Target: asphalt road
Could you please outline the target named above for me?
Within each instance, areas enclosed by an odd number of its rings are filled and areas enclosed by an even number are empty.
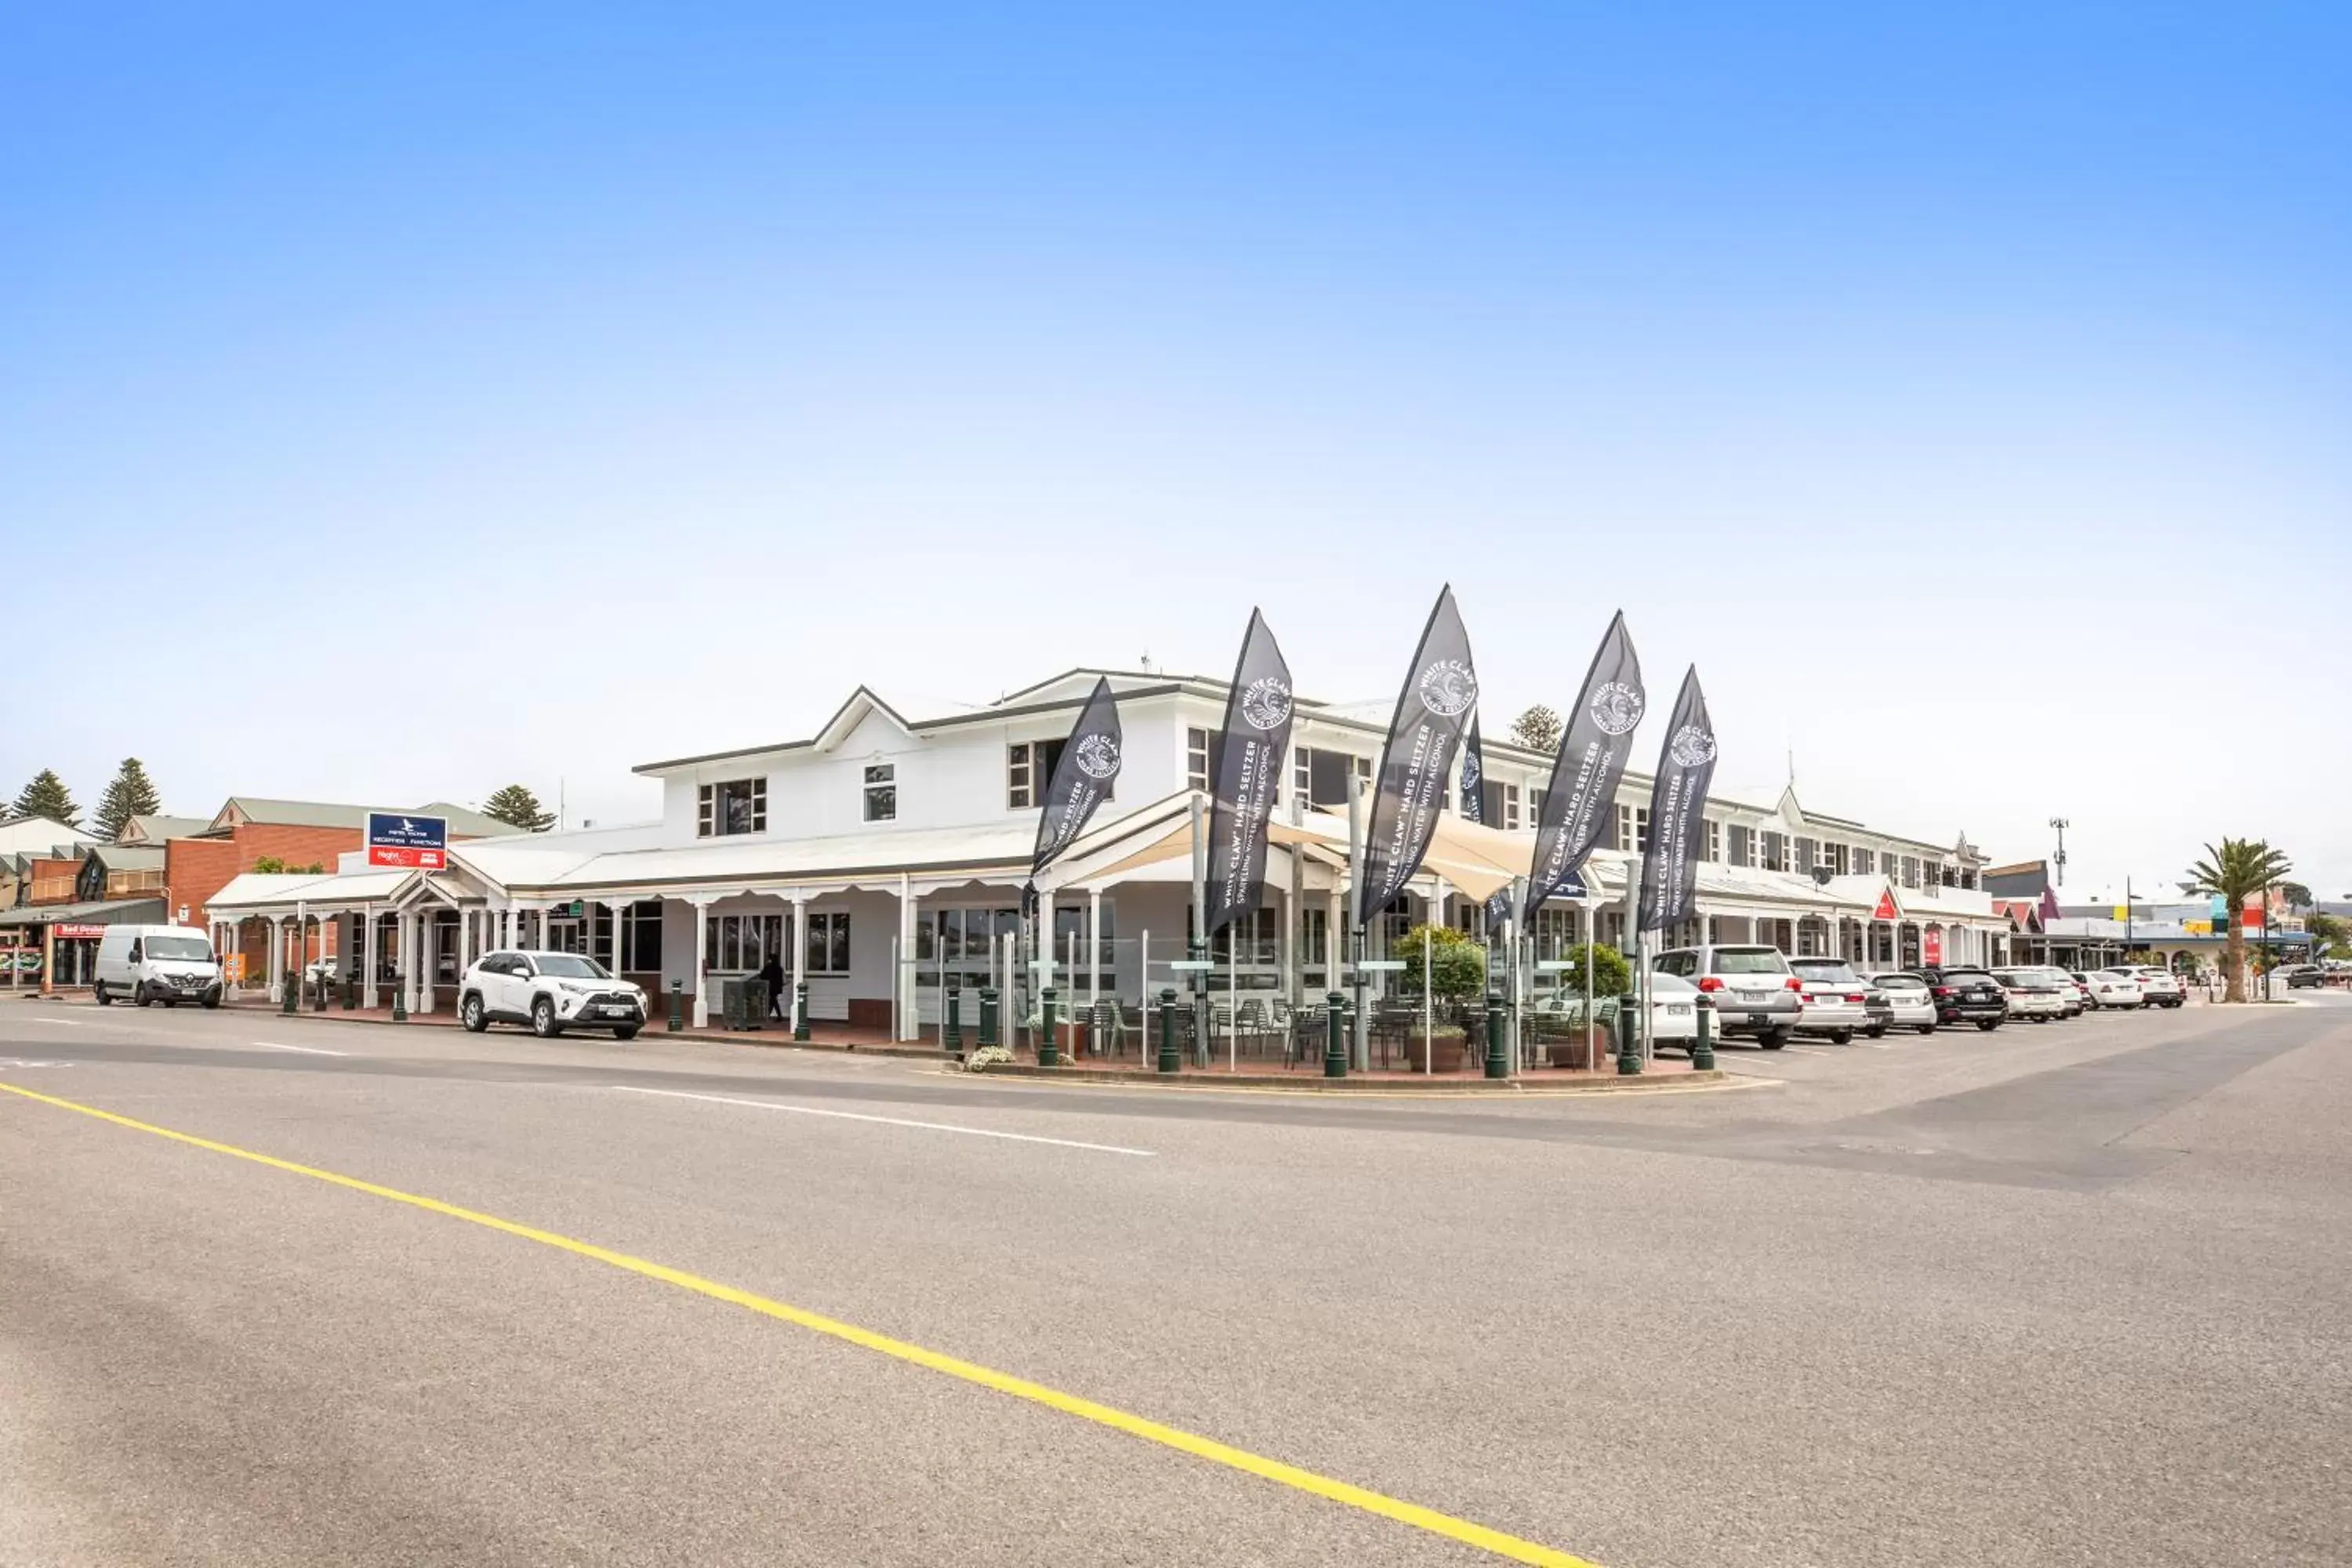
[[[1743,1088],[1629,1099],[1387,1103],[977,1083],[910,1062],[641,1040],[631,1047],[257,1016],[0,1002],[0,1564],[813,1563],[1474,1563],[1539,1546],[1601,1564],[2342,1563],[2352,1560],[2351,1005],[2318,1005],[2179,1013],[1725,1056]]]

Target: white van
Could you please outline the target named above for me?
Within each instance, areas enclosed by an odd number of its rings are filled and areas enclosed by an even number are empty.
[[[120,996],[143,1006],[158,999],[170,1007],[184,1000],[199,1003],[207,1009],[220,1005],[224,993],[221,969],[205,932],[193,928],[164,925],[120,925],[108,927],[100,940],[94,969],[94,994],[100,1006],[110,1005]]]

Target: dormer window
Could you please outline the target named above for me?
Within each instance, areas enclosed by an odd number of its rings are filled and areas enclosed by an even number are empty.
[[[895,763],[871,763],[864,768],[863,809],[864,821],[871,822],[893,821],[897,816]]]
[[[706,837],[762,833],[767,827],[767,780],[763,777],[701,784],[698,795],[698,837]]]

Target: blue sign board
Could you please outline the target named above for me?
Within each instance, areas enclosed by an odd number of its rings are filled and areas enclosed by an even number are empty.
[[[2217,893],[2210,896],[2210,914],[2212,919],[2217,921],[2226,921],[2229,913],[2228,903],[2226,896]]]
[[[367,818],[366,843],[369,865],[432,869],[445,869],[447,837],[446,818],[396,813],[370,812]]]

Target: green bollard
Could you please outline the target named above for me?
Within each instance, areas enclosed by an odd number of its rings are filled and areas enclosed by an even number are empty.
[[[961,988],[952,979],[945,988],[944,1018],[944,1048],[960,1061],[963,1055],[961,1029],[960,1008]]]
[[[1620,1076],[1635,1076],[1642,1072],[1642,1065],[1638,1051],[1635,1011],[1622,1001],[1616,1016],[1616,1027],[1618,1037],[1617,1071]]]
[[[1328,1079],[1344,1079],[1348,1073],[1348,1059],[1346,1037],[1345,994],[1334,989],[1327,994],[1327,1047],[1324,1063],[1324,1076]]]
[[[404,975],[394,973],[392,1016],[394,1023],[406,1023],[408,1016],[405,1002]]]
[[[667,1025],[667,1032],[673,1034],[682,1032],[684,1026],[684,1008],[682,990],[682,980],[674,979],[669,983]]]
[[[295,970],[288,972],[281,987],[281,1011],[284,1015],[292,1016],[299,1012],[301,994],[302,982],[300,971]]]
[[[808,985],[804,980],[794,983],[792,1039],[799,1042],[808,1042],[811,1038],[808,1003]]]
[[[1163,1074],[1176,1074],[1181,1069],[1181,1059],[1177,1042],[1176,1014],[1177,992],[1171,987],[1162,989],[1160,1003],[1160,1037],[1157,1058],[1157,1070]]]
[[[1038,1064],[1042,1067],[1060,1066],[1060,1055],[1056,1035],[1055,1011],[1056,1004],[1055,990],[1051,985],[1043,988],[1041,994],[1041,1029],[1037,1050]]]
[[[341,989],[341,1010],[348,1012],[355,1010],[357,980],[355,974],[346,974],[343,978]]]
[[[1696,1071],[1713,1071],[1717,1066],[1713,1042],[1713,1007],[1706,1003],[1703,995],[1696,1008],[1696,1037],[1690,1053],[1693,1069]]]
[[[994,986],[983,985],[980,990],[980,1013],[976,1043],[978,1047],[986,1048],[997,1046],[999,1042],[999,995]]]
[[[330,986],[329,979],[322,975],[315,984],[313,994],[313,1012],[323,1013],[328,1009]]]
[[[1507,1079],[1510,1075],[1510,1063],[1506,1046],[1506,1012],[1499,996],[1489,995],[1487,1003],[1486,1018],[1486,1047],[1484,1076],[1489,1079]]]

